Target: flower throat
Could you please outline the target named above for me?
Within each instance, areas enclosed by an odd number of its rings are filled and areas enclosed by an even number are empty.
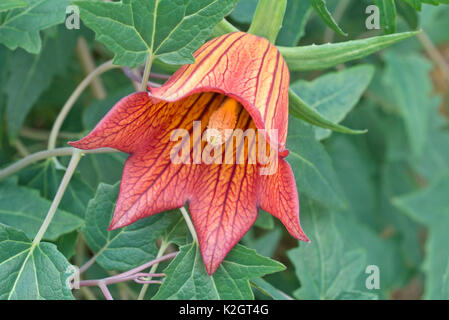
[[[230,136],[235,128],[236,127],[237,117],[242,107],[242,105],[234,99],[226,97],[217,110],[213,112],[209,120],[208,127],[207,136],[206,138],[207,142],[213,145],[220,145],[227,141]]]

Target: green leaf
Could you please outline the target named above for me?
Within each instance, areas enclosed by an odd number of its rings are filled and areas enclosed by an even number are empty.
[[[434,132],[429,138],[425,148],[420,159],[419,159],[412,163],[412,166],[427,179],[430,181],[434,181],[439,178],[444,174],[449,172],[449,152],[447,152],[449,149],[449,132],[441,130],[440,131]]]
[[[77,168],[84,181],[89,184],[91,188],[96,189],[101,182],[109,184],[114,184],[119,181],[120,181],[123,169],[124,163],[128,155],[120,152],[113,152],[115,153],[99,154],[89,154],[82,158]]]
[[[382,169],[381,201],[381,206],[379,210],[379,220],[383,221],[386,230],[391,229],[395,230],[395,236],[399,241],[403,258],[407,266],[414,269],[416,271],[421,263],[423,255],[421,246],[422,240],[419,235],[423,228],[408,216],[405,215],[392,204],[392,200],[396,197],[415,191],[417,188],[417,183],[412,175],[409,167],[404,162],[393,162],[385,165]]]
[[[375,4],[378,6],[380,13],[380,20],[381,26],[384,31],[385,34],[391,34],[395,33],[396,25],[396,8],[394,0],[375,0]]]
[[[307,104],[291,89],[289,89],[289,102],[290,114],[294,116],[307,122],[322,128],[329,129],[338,132],[349,134],[362,134],[366,132],[366,130],[356,130],[350,129],[335,123],[325,118],[319,113],[314,109]]]
[[[312,127],[297,119],[290,117],[289,122],[288,142],[287,146],[290,151],[289,155],[286,159],[291,165],[295,176],[296,182],[299,192],[327,205],[340,207],[344,206],[343,196],[330,158],[324,149],[320,142],[316,141],[313,129]]]
[[[252,280],[251,281],[251,285],[266,295],[274,299],[275,300],[293,300],[293,298],[276,288],[268,282],[261,278],[257,278]]]
[[[445,4],[449,4],[449,0],[421,0],[422,3],[426,3],[434,5],[438,5],[440,3]]]
[[[407,163],[407,158],[410,158],[410,152],[406,153],[406,158],[393,159],[385,155],[385,145],[394,139],[394,131],[399,127],[397,123],[387,124],[391,117],[380,110],[379,105],[363,102],[348,117],[346,121],[349,125],[355,126],[359,123],[368,123],[368,135],[353,137],[348,136],[332,137],[326,146],[331,157],[340,181],[348,199],[349,206],[359,222],[370,228],[383,241],[387,241],[390,247],[399,250],[399,254],[392,253],[393,258],[381,259],[384,254],[379,250],[367,249],[368,260],[370,255],[379,252],[379,258],[389,267],[383,267],[381,291],[390,295],[391,286],[401,287],[409,277],[415,275],[422,260],[421,240],[419,236],[422,228],[414,221],[404,215],[391,204],[391,199],[396,196],[411,192],[417,188],[416,177]],[[368,243],[369,235],[360,238]],[[367,247],[364,242],[360,241],[363,246]],[[385,254],[391,250],[384,250]],[[406,140],[401,144],[407,144]]]
[[[41,39],[39,33],[40,31],[64,22],[66,13],[66,8],[69,4],[69,0],[25,0],[27,7],[14,9],[8,13],[0,26],[0,42],[6,45],[11,50],[15,50],[18,46],[33,54],[37,54],[41,49]]]
[[[282,25],[276,40],[276,44],[282,46],[296,46],[300,39],[304,34],[307,21],[310,15],[311,11],[310,3],[308,1],[300,0],[287,0],[287,6]]]
[[[365,223],[373,228],[377,228],[378,217],[374,214],[377,212],[378,200],[376,192],[377,187],[375,178],[377,167],[370,154],[366,154],[349,137],[341,136],[335,136],[330,140],[326,146],[332,161],[337,176],[341,186],[347,199],[348,206],[357,217],[359,221]]]
[[[446,31],[449,27],[449,19],[445,19],[449,12],[449,6],[440,6],[436,7],[430,6],[423,6],[422,12],[420,14],[420,23],[421,27],[426,33],[433,43],[437,46],[447,42],[449,39],[449,35]],[[422,48],[422,44],[416,41],[415,48]]]
[[[261,255],[271,257],[274,253],[280,242],[282,236],[282,232],[280,228],[276,228],[271,230],[256,238],[254,230],[252,229],[243,237],[242,242],[245,245],[254,249]]]
[[[376,294],[370,293],[354,290],[349,290],[338,295],[337,299],[340,300],[378,300],[378,296]]]
[[[405,286],[414,274],[412,269],[408,267],[405,260],[400,246],[399,237],[382,238],[381,233],[376,231],[372,226],[357,221],[356,217],[357,213],[347,212],[339,212],[335,214],[335,226],[340,233],[345,246],[345,251],[362,250],[366,253],[366,264],[362,266],[364,269],[369,265],[374,265],[378,267],[380,271],[380,278],[379,280],[380,286],[379,290],[373,291],[377,294],[381,294],[382,298],[389,298],[391,293],[396,289]],[[362,271],[357,278],[353,289],[365,293],[370,290],[366,289],[365,282],[368,275]]]
[[[447,286],[449,273],[449,252],[447,249],[447,227],[449,223],[449,175],[445,175],[428,187],[418,192],[398,197],[393,200],[394,205],[411,217],[429,228],[429,232],[426,244],[426,257],[423,268],[426,274],[425,291],[425,299],[449,299],[449,291]]]
[[[334,73],[328,73],[312,81],[299,80],[291,84],[291,88],[296,94],[300,95],[304,102],[310,107],[314,109],[325,118],[335,123],[340,123],[358,102],[361,96],[368,86],[374,74],[374,68],[369,65],[360,65],[355,67],[350,68]],[[330,136],[331,131],[326,129],[316,128],[315,133],[317,139],[320,140]]]
[[[439,104],[435,103],[429,120],[429,125],[430,129],[428,135],[427,141],[420,157],[416,158],[407,158],[411,166],[429,182],[433,182],[437,180],[442,176],[449,173],[449,152],[446,151],[449,150],[449,131],[443,127],[446,123],[439,112]],[[407,153],[407,148],[404,148],[404,153]],[[429,103],[429,107],[431,107],[430,102]]]
[[[44,299],[49,300],[73,299],[71,291],[66,285],[66,281],[70,274],[66,273],[70,265],[64,256],[57,250],[55,245],[48,243],[41,243],[35,246],[31,243],[24,233],[9,227],[0,224],[0,300],[40,300]]]
[[[108,231],[108,227],[112,218],[119,189],[119,183],[113,186],[101,183],[98,188],[95,197],[89,202],[86,214],[86,222],[82,229],[82,233],[86,240],[88,245],[96,254],[98,264],[107,270],[128,270],[150,261],[156,257],[158,250],[156,244],[156,240],[163,234],[165,229],[171,224],[176,217],[171,211],[164,214],[158,214],[138,221],[127,227],[112,231]]]
[[[419,32],[405,32],[389,35],[379,36],[370,38],[343,42],[330,44],[302,46],[300,47],[287,47],[277,46],[288,66],[290,71],[296,71],[317,70],[329,68],[342,63],[362,58],[380,50],[390,46],[400,41],[416,35]]]
[[[442,222],[449,218],[449,199],[448,195],[449,187],[449,175],[445,175],[426,188],[417,192],[398,197],[393,200],[394,205],[420,223],[430,227],[433,227],[442,224]]]
[[[230,33],[239,31],[239,29],[225,19],[222,19],[219,23],[215,25],[210,36],[212,38],[218,37],[222,35]],[[155,60],[155,63],[160,65],[158,66],[160,67],[168,72],[175,72],[181,66],[173,65],[169,65],[167,64],[161,65],[161,61]]]
[[[18,8],[23,8],[28,6],[29,5],[26,1],[22,0],[2,0],[2,1],[0,4],[0,12]]]
[[[0,151],[2,151],[3,132],[4,121],[4,117],[5,101],[6,100],[4,95],[0,93]],[[1,164],[2,160],[0,157],[0,162]],[[1,82],[0,84],[1,86]],[[6,153],[5,154],[6,156]]]
[[[57,39],[44,38],[43,47],[42,51],[36,55],[30,54],[22,50],[18,50],[11,58],[7,66],[8,79],[5,84],[1,89],[7,97],[7,104],[6,115],[8,134],[11,141],[15,139],[27,115],[35,103],[41,95],[50,85],[53,78],[57,75],[62,75],[66,70],[73,54],[73,50],[76,44],[76,36],[68,31],[62,31]]]
[[[16,228],[24,232],[29,238],[33,238],[37,233],[49,210],[51,202],[45,199],[40,197],[38,190],[22,187],[9,183],[2,182],[0,185],[0,223]],[[62,235],[70,232],[82,226],[83,220],[72,214],[58,209],[43,238],[50,240],[55,240]]]
[[[8,64],[11,56],[11,52],[4,46],[0,44],[0,88],[4,86],[6,79],[6,73],[5,71]],[[5,124],[4,117],[4,111],[6,107],[6,97],[0,89],[0,152],[7,154],[2,150],[3,132],[4,132],[3,128]],[[2,160],[0,156],[0,165]]]
[[[419,21],[419,17],[417,11],[407,3],[400,0],[397,0],[396,4],[397,6],[397,11],[398,15],[404,18],[410,28],[415,29],[419,28],[418,27]]]
[[[419,11],[421,10],[421,0],[401,0],[406,2],[415,9]]]
[[[271,230],[274,226],[274,220],[272,215],[263,210],[259,209],[259,214],[254,225],[263,229]]]
[[[427,140],[429,119],[432,108],[438,99],[431,97],[432,87],[428,74],[432,66],[429,61],[415,54],[409,54],[405,55],[392,52],[388,52],[385,56],[386,69],[383,80],[385,85],[392,93],[394,98],[394,102],[404,120],[410,145],[414,156],[419,156],[422,152]]]
[[[58,238],[55,242],[56,245],[58,250],[59,251],[68,259],[70,259],[75,253],[75,251],[79,233],[77,231],[73,231],[73,232],[66,234],[65,234]]]
[[[402,0],[405,1],[408,3],[417,10],[421,10],[422,3],[426,3],[434,5],[443,4],[449,4],[449,0]]]
[[[447,249],[447,226],[449,222],[448,218],[445,220],[440,222],[440,224],[431,229],[429,237],[428,237],[425,250],[427,254],[424,263],[423,268],[426,276],[426,280],[424,286],[424,299],[435,300],[449,300],[449,253]]]
[[[385,134],[389,140],[390,129],[385,129],[378,132],[377,126],[386,119],[379,117],[379,107],[363,103],[348,118],[348,122],[353,125],[358,122],[366,122],[370,124],[368,135],[356,137],[337,135],[332,137],[325,146],[328,151],[347,199],[348,209],[336,212],[335,217],[336,226],[349,249],[363,248],[367,255],[367,264],[377,265],[381,269],[380,290],[376,291],[383,298],[389,298],[393,291],[406,285],[412,276],[416,275],[417,267],[421,257],[419,253],[420,249],[417,224],[412,221],[390,205],[391,195],[406,192],[414,188],[411,179],[404,176],[409,169],[405,164],[398,164],[394,166],[384,162],[384,155],[382,142]],[[366,275],[362,274],[357,281],[356,289],[360,291],[366,291],[365,284]],[[375,158],[380,152],[380,160]],[[381,174],[383,179],[378,179]]]
[[[190,233],[187,228],[184,217],[182,215],[178,215],[176,218],[172,219],[173,221],[164,231],[162,238],[163,243],[166,245],[173,243],[179,246],[186,245],[184,244],[189,243],[192,241]]]
[[[307,212],[306,219],[302,218],[302,224],[312,242],[308,244],[301,243],[300,247],[291,250],[287,253],[289,258],[294,265],[296,274],[301,283],[301,287],[293,293],[299,299],[336,299],[346,296],[355,286],[356,280],[364,268],[365,264],[365,256],[364,252],[360,250],[346,251],[344,248],[343,240],[335,227],[332,216],[329,211],[324,210],[310,199],[304,198],[302,200],[303,212]]]
[[[309,0],[310,4],[321,18],[327,25],[329,27],[337,33],[341,35],[342,36],[347,36],[347,32],[346,34],[338,25],[328,10],[326,6],[326,4],[325,0]]]
[[[256,8],[258,1],[259,0],[240,0],[237,4],[234,9],[230,14],[229,17],[234,21],[238,23],[245,24],[250,24],[253,18]]]
[[[181,299],[185,300],[190,299],[204,300],[215,299],[242,299],[246,300],[254,298],[250,285],[249,280],[263,276],[267,274],[281,271],[286,269],[281,263],[259,255],[255,251],[240,245],[236,245],[223,261],[214,274],[210,277],[207,273],[197,244],[192,243],[181,247],[177,256],[164,271],[166,278],[153,299],[167,300],[168,299]]]
[[[42,197],[51,200],[54,198],[64,174],[64,171],[56,169],[53,159],[48,159],[45,161],[27,168],[19,172],[19,183],[22,185],[39,190]],[[82,180],[78,174],[75,174],[71,179],[69,184],[61,200],[59,207],[61,209],[76,215],[81,218],[84,218],[88,202],[94,195],[94,190]]]
[[[74,3],[80,7],[80,15],[85,24],[96,32],[96,38],[103,43],[115,54],[114,59],[115,64],[133,67],[143,64],[148,54],[152,59],[157,57],[167,64],[185,64],[194,62],[192,54],[209,36],[214,26],[228,14],[235,4],[237,0],[201,0],[197,1],[183,0],[179,1],[165,0],[123,0],[119,2],[107,2],[75,1]]]

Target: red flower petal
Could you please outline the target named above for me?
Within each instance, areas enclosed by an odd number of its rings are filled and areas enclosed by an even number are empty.
[[[198,235],[202,254],[208,273],[212,275],[227,254],[255,222],[258,205],[280,219],[295,238],[308,241],[300,226],[298,197],[294,178],[290,166],[283,159],[289,152],[284,148],[287,130],[289,73],[285,63],[276,48],[265,39],[238,32],[217,38],[207,43],[195,53],[196,64],[183,66],[163,87],[150,89],[151,93],[135,93],[119,101],[88,136],[79,141],[69,143],[74,147],[85,149],[111,147],[131,154],[125,165],[118,199],[110,229],[123,227],[152,214],[180,207],[188,202],[194,225]],[[240,164],[208,164],[196,162],[194,149],[204,150],[206,143],[201,138],[211,116],[228,96],[242,103],[237,120],[237,128],[258,128],[267,131],[266,140],[279,151],[278,168],[274,175],[261,176],[259,172],[261,165],[244,162]],[[187,139],[181,143],[188,144],[187,163],[176,164],[171,159],[172,151],[179,141],[171,141],[170,137],[175,129],[185,129]],[[257,138],[247,138],[243,144],[230,151],[235,154],[244,145],[247,151],[257,145]],[[270,141],[269,129],[278,129],[278,140]],[[193,121],[200,121],[199,138],[194,135]]]
[[[257,174],[257,165],[228,165],[221,165],[205,166],[195,185],[194,194],[189,206],[195,228],[197,232],[202,255],[208,274],[213,274],[228,253],[250,228],[254,223],[258,215],[256,186]]]
[[[297,189],[295,179],[290,165],[283,159],[279,159],[277,172],[273,175],[261,175],[258,182],[259,190],[258,189],[260,208],[270,213],[282,222],[292,236],[300,240],[310,242],[300,226],[299,213],[299,205]]]
[[[205,44],[194,54],[195,63],[181,67],[162,87],[149,89],[153,98],[165,101],[176,101],[197,92],[220,92],[227,96],[234,98],[241,103],[250,114],[258,128],[268,130],[277,129],[279,133],[278,142],[280,152],[284,150],[286,141],[288,122],[288,100],[289,72],[286,64],[276,47],[264,38],[241,32],[235,32],[217,38]]]

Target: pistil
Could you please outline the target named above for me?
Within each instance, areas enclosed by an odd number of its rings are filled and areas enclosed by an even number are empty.
[[[218,145],[222,145],[232,135],[232,131],[235,129],[237,120],[238,113],[241,111],[242,105],[234,99],[227,97],[225,99],[217,110],[213,112],[209,120],[208,126],[208,130],[206,132],[206,138],[207,142],[215,146]]]

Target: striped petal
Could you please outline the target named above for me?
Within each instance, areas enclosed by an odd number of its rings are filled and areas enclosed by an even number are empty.
[[[280,219],[291,235],[297,239],[308,242],[309,240],[303,231],[300,225],[299,214],[299,203],[297,189],[295,179],[290,165],[283,159],[279,159],[277,172],[272,175],[260,175],[258,183],[259,188],[258,192],[260,208],[270,213],[277,218]]]
[[[235,32],[214,39],[206,43],[194,54],[195,63],[181,67],[161,88],[150,88],[151,95],[157,100],[170,101],[176,101],[197,92],[219,92],[235,99],[241,103],[249,113],[256,124],[257,128],[266,130],[277,129],[279,134],[277,147],[281,153],[285,149],[288,121],[288,99],[289,73],[286,63],[277,49],[266,39],[242,32]],[[267,140],[275,147],[277,143],[267,136]]]
[[[110,229],[120,228],[151,215],[188,204],[197,233],[204,262],[208,273],[212,274],[235,244],[240,240],[256,220],[259,206],[279,218],[293,236],[301,240],[308,241],[299,223],[299,204],[295,181],[290,167],[284,158],[289,153],[285,148],[287,128],[289,72],[278,50],[265,39],[240,32],[236,32],[215,39],[202,46],[195,54],[196,64],[183,66],[160,88],[150,88],[150,93],[137,93],[129,95],[117,103],[88,136],[70,145],[82,149],[92,149],[104,147],[114,148],[131,154],[125,164],[118,198]],[[260,175],[261,163],[249,163],[248,158],[251,150],[259,147],[258,136],[248,136],[231,149],[231,157],[237,158],[236,154],[243,151],[244,163],[224,164],[228,152],[223,144],[222,164],[204,164],[204,152],[207,144],[202,138],[210,119],[228,98],[236,99],[243,107],[236,108],[236,129],[252,129],[267,132],[263,142],[278,151],[278,169],[271,175]],[[189,145],[181,163],[173,162],[173,149],[183,151],[184,145]],[[180,140],[172,140],[173,132],[180,129],[184,130]],[[270,140],[270,129],[276,129],[278,133],[277,139]],[[203,156],[202,161],[196,162],[195,152],[198,148]],[[194,121],[201,121],[199,128],[195,128]]]
[[[191,186],[197,171],[201,169],[199,164],[193,164],[192,147],[199,142],[193,140],[193,121],[201,121],[202,126],[198,129],[200,138],[207,126],[209,117],[219,106],[225,97],[216,93],[207,93],[195,94],[186,98],[179,102],[153,104],[147,93],[135,93],[119,101],[87,137],[75,142],[68,142],[72,146],[82,149],[93,149],[105,147],[114,148],[131,154],[125,164],[121,182],[119,195],[110,229],[114,229],[128,225],[144,217],[167,210],[182,207],[192,194]],[[171,153],[180,142],[178,140],[172,141],[171,136],[174,130],[184,129],[188,139],[185,141],[189,144],[188,164],[181,163],[177,164],[172,161]]]

